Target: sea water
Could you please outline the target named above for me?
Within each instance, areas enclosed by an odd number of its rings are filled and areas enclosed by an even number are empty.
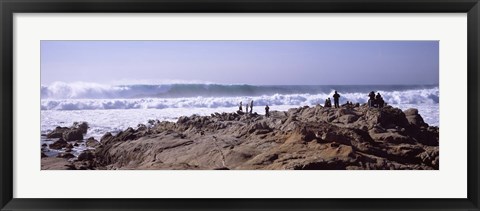
[[[70,84],[57,82],[50,85],[41,87],[41,134],[47,133],[57,126],[71,126],[73,122],[87,121],[90,127],[86,137],[93,137],[98,139],[107,132],[116,133],[129,127],[136,128],[138,124],[147,124],[148,120],[175,121],[181,116],[200,115],[209,115],[216,112],[234,112],[238,110],[238,104],[243,101],[243,107],[253,99],[254,104],[253,111],[263,115],[265,105],[269,105],[271,111],[277,110],[282,111],[301,106],[313,106],[324,103],[325,99],[332,96],[336,89],[341,96],[340,105],[348,101],[356,103],[367,103],[369,91],[380,92],[386,103],[404,110],[411,108],[417,108],[420,114],[429,125],[439,126],[439,90],[438,85],[320,85],[277,86],[198,84],[127,85],[106,85],[87,83],[76,83]]]

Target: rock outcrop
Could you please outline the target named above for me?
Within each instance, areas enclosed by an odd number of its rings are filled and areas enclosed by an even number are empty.
[[[89,125],[85,122],[81,122],[81,123],[76,122],[70,127],[56,127],[54,130],[47,134],[47,138],[63,138],[63,140],[68,141],[74,141],[81,140],[83,139],[83,135],[87,132],[88,126]]]
[[[402,110],[389,106],[381,109],[364,106],[335,108],[315,107],[306,106],[285,111],[272,111],[269,118],[257,114],[229,113],[215,113],[209,116],[200,116],[180,117],[177,122],[157,122],[151,127],[142,126],[137,129],[130,128],[115,135],[108,133],[103,136],[94,153],[86,155],[84,161],[92,161],[88,167],[100,169],[216,169],[220,170],[257,169],[281,169],[304,170],[337,169],[439,169],[439,128],[426,125],[416,109]]]

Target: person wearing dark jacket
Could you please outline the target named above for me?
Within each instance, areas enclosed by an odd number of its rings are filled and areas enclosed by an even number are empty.
[[[375,95],[374,91],[371,91],[368,96],[369,96],[368,105],[370,107],[374,107],[375,105]]]
[[[253,100],[251,100],[250,105],[250,114],[252,114],[253,110]]]
[[[267,117],[271,116],[269,114],[269,107],[270,106],[266,105],[265,110],[265,116]]]
[[[381,95],[379,94],[381,93],[377,93],[376,97],[375,98],[376,104],[377,104],[379,108],[383,108],[384,106],[384,101]]]
[[[337,92],[336,90],[333,96],[334,100],[334,106],[335,108],[339,108],[340,107],[339,104],[339,100],[340,96]]]
[[[331,107],[331,103],[330,98],[327,98],[325,101],[324,107]]]

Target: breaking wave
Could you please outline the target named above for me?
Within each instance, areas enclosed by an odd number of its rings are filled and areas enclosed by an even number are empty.
[[[424,95],[424,90],[428,91],[433,89],[438,97],[438,86],[434,85],[261,85],[263,86],[235,84],[231,85],[215,84],[171,84],[149,85],[106,85],[94,83],[78,82],[73,83],[55,82],[50,85],[41,85],[41,99],[116,99],[169,98],[208,97],[233,97],[246,96],[281,95],[323,95],[331,94],[334,90],[338,90],[343,94],[367,93],[371,91],[392,92],[404,92],[413,91]]]
[[[295,94],[288,93],[289,92],[300,91],[291,89],[286,91],[287,93],[260,94],[246,94],[242,92],[232,96],[216,96],[202,95],[194,97],[186,96],[177,92],[176,94],[183,97],[138,97],[126,98],[125,95],[141,95],[138,90],[115,88],[117,91],[112,91],[112,87],[98,90],[83,92],[73,91],[69,94],[56,92],[58,98],[62,94],[79,97],[89,95],[90,99],[77,99],[73,98],[60,99],[44,98],[42,92],[41,110],[87,110],[110,109],[153,109],[176,108],[205,108],[236,107],[241,100],[245,105],[249,100],[254,100],[254,105],[264,106],[265,105],[310,105],[323,104],[325,99],[333,95],[333,89],[328,88],[329,92],[315,91],[320,93],[310,93],[305,89],[305,93]],[[417,89],[417,87],[401,90],[392,90],[388,91],[379,89],[375,89],[370,86],[361,88],[364,90],[373,90],[377,91],[381,93],[386,103],[399,105],[404,104],[412,104],[435,105],[439,103],[439,90],[437,86]],[[348,101],[356,103],[365,103],[367,100],[368,91],[349,92],[346,88],[338,88],[341,94],[340,103],[342,104]],[[167,93],[174,95],[172,91],[165,88],[164,85],[159,85],[154,92],[154,88],[150,88],[150,94]],[[277,87],[272,88],[270,87],[265,89],[271,91]],[[94,95],[99,98],[90,97]],[[146,92],[141,93],[147,96]]]

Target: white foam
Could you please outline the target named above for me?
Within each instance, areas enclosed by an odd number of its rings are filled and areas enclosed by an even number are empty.
[[[249,96],[235,97],[199,97],[177,98],[147,98],[125,99],[41,99],[41,110],[86,110],[109,109],[147,109],[154,108],[158,109],[173,108],[208,108],[235,107],[240,101],[247,102],[254,100],[257,105],[307,105],[322,104],[326,98],[331,97],[333,93],[327,93],[323,94],[280,94],[257,96],[253,97]],[[433,89],[381,92],[385,101],[389,104],[402,105],[406,104],[427,105],[438,105],[438,87]],[[365,103],[368,97],[366,93],[348,93],[341,96],[340,103],[344,103],[347,101]]]

